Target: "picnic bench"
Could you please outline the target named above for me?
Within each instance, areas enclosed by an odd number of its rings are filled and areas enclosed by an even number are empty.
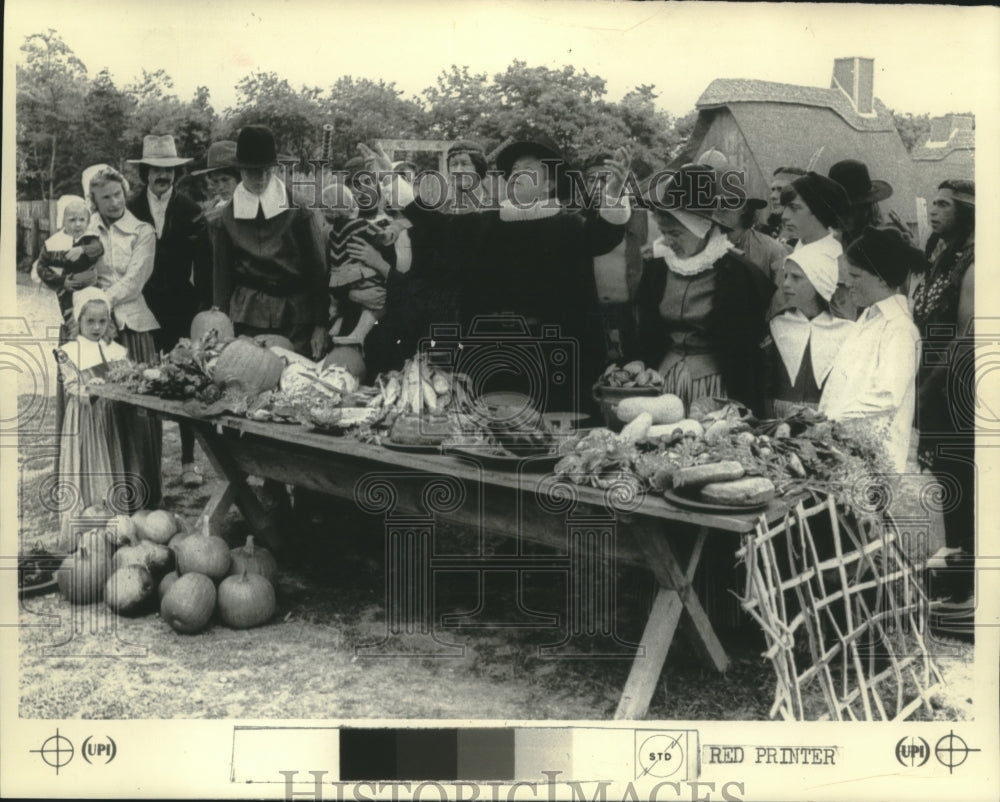
[[[486,575],[528,569],[565,571],[574,581],[565,642],[546,648],[548,656],[573,655],[574,642],[586,639],[592,654],[595,640],[616,656],[635,655],[615,713],[616,720],[644,718],[677,629],[681,626],[700,658],[719,672],[727,670],[728,657],[692,585],[707,539],[714,533],[741,535],[786,516],[791,502],[774,499],[763,512],[723,514],[682,509],[653,494],[637,494],[617,485],[604,490],[574,485],[558,475],[532,467],[532,458],[525,458],[516,471],[489,470],[473,455],[405,452],[291,424],[255,421],[233,416],[198,418],[180,402],[129,393],[113,385],[92,385],[91,393],[165,417],[189,422],[221,482],[207,504],[198,524],[215,533],[234,502],[258,538],[280,553],[282,537],[246,480],[251,475],[352,500],[363,511],[385,517],[388,638],[373,646],[359,647],[359,654],[442,656],[460,648],[441,640],[432,617],[432,584],[435,575],[452,570],[479,571],[485,587]],[[625,644],[598,614],[613,607],[607,578],[616,560],[651,570],[659,586],[639,644]],[[434,523],[440,520],[463,524],[482,534],[491,533],[547,545],[556,551],[551,558],[525,552],[519,546],[514,554],[438,555],[433,552]]]

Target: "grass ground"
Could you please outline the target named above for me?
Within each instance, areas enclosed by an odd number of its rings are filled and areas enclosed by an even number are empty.
[[[603,720],[612,716],[632,659],[546,658],[538,647],[561,640],[566,624],[548,628],[500,627],[437,630],[439,639],[458,646],[448,657],[417,656],[411,643],[400,657],[371,657],[359,649],[385,638],[385,569],[381,523],[367,520],[353,509],[339,507],[328,530],[306,533],[307,550],[298,560],[281,565],[279,613],[267,627],[237,632],[218,625],[196,636],[177,635],[154,613],[138,618],[92,618],[103,606],[73,609],[57,593],[24,600],[20,615],[20,716],[31,718],[410,718]],[[703,668],[680,636],[675,640],[648,713],[652,720],[766,720],[773,696],[773,677],[751,622],[723,634],[733,662],[725,675]],[[35,371],[19,377],[25,434],[19,451],[21,548],[54,543],[57,517],[41,503],[41,485],[52,470],[51,437],[52,404],[39,404],[39,387],[54,387],[47,374]],[[956,642],[941,643],[939,662],[950,683],[924,718],[959,719],[972,717],[972,648]],[[164,505],[191,526],[213,489],[212,471],[200,452],[197,459],[209,481],[196,492],[181,488],[177,426],[167,424],[164,437]],[[638,642],[654,589],[648,573],[619,568],[614,613],[617,636],[628,642]],[[567,587],[549,574],[526,575],[521,600],[532,611],[565,610]],[[29,285],[18,285],[18,309],[30,331],[41,332],[59,318],[52,296]],[[471,579],[459,576],[434,590],[434,616],[471,611],[479,601],[478,587]],[[893,507],[905,515],[920,509],[921,479],[904,480]],[[471,535],[456,527],[441,526],[435,544],[444,551],[462,551]],[[488,599],[499,616],[510,613],[518,604],[513,587],[493,588]],[[249,530],[234,510],[226,521],[225,534],[233,545],[240,543]],[[595,642],[582,642],[576,648],[585,653]]]

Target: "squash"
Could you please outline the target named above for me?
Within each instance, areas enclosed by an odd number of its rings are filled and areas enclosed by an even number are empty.
[[[277,387],[284,369],[284,361],[266,347],[247,337],[239,337],[225,346],[214,365],[213,380],[223,391],[232,388],[240,392],[254,397]]]
[[[157,592],[160,601],[161,603],[166,593],[170,588],[180,577],[179,573],[175,569],[163,576],[158,585]]]
[[[166,544],[177,533],[177,522],[172,514],[164,510],[153,510],[138,527],[140,538],[153,543]]]
[[[110,570],[110,564],[107,548],[101,534],[100,538],[88,538],[71,554],[64,559],[57,572],[57,583],[62,596],[73,604],[90,604],[100,601],[103,597],[105,586]]]
[[[233,339],[235,335],[232,321],[224,312],[213,306],[210,310],[201,312],[193,317],[190,332],[190,339],[195,342],[200,340],[211,331],[215,330],[220,340],[226,340]]]
[[[241,575],[230,575],[220,583],[218,590],[218,605],[220,617],[224,624],[235,629],[245,629],[264,624],[273,617],[276,609],[276,599],[272,584],[260,574],[251,574],[244,571]]]
[[[704,432],[702,425],[698,421],[691,419],[684,419],[675,423],[667,424],[655,425],[651,427],[647,435],[648,439],[660,438],[664,437],[671,438],[677,434],[678,432],[683,435],[690,435],[697,438],[703,436]]]
[[[705,442],[711,445],[717,444],[729,438],[731,430],[727,420],[718,420],[711,423],[705,431],[704,436]]]
[[[255,545],[254,538],[251,534],[247,537],[245,545],[231,550],[232,563],[229,571],[230,575],[240,575],[244,573],[261,575],[269,581],[272,585],[276,585],[277,577],[277,563],[274,557],[266,548]]]
[[[216,582],[227,576],[232,560],[228,544],[221,537],[205,534],[195,534],[179,543],[177,549],[178,572],[183,576],[189,573],[196,573],[204,575]]]
[[[176,631],[183,634],[194,634],[205,628],[212,616],[216,602],[216,589],[212,580],[206,576],[195,572],[180,576],[166,591],[160,604],[160,616]]]
[[[141,612],[154,593],[155,582],[149,571],[141,565],[127,565],[115,571],[107,581],[105,588],[105,600],[110,608],[121,615],[128,615]]]
[[[672,424],[684,419],[684,410],[683,403],[679,397],[670,393],[653,398],[639,396],[622,399],[617,406],[616,414],[619,419],[627,424],[643,413],[650,413],[653,424]]]
[[[335,365],[344,368],[360,381],[364,379],[366,372],[366,366],[363,358],[357,348],[346,346],[337,346],[332,349],[322,362],[323,369]]]
[[[287,337],[273,333],[258,334],[253,338],[255,342],[268,348],[279,348],[286,351],[290,351],[294,352],[294,345]]]
[[[652,415],[648,412],[643,412],[626,425],[618,436],[621,441],[627,443],[635,443],[646,439],[652,425]]]
[[[145,541],[134,546],[126,546],[119,549],[114,555],[111,569],[116,571],[130,565],[140,565],[146,568],[154,578],[158,578],[175,567],[175,555],[167,546]]]

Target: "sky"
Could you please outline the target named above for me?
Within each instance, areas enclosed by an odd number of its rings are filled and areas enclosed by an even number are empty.
[[[327,88],[343,75],[392,81],[408,96],[417,94],[452,64],[493,75],[518,58],[531,66],[572,67],[606,78],[609,99],[616,100],[638,84],[654,84],[660,107],[678,116],[688,112],[713,78],[751,78],[827,88],[835,56],[863,56],[875,58],[875,93],[887,106],[901,112],[941,114],[951,111],[974,111],[991,97],[974,76],[1000,73],[1000,26],[991,9],[919,6],[687,3],[631,3],[585,0],[570,2],[507,0],[499,2],[375,2],[299,0],[175,0],[169,4],[116,0],[16,0],[6,3],[4,58],[10,65],[26,35],[54,27],[94,76],[106,67],[119,87],[135,80],[143,70],[164,69],[174,80],[174,92],[183,99],[190,98],[199,84],[207,86],[218,112],[235,104],[235,84],[251,71],[274,71],[297,87],[303,84]]]

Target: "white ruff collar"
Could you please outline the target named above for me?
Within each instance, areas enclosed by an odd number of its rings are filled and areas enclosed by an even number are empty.
[[[769,323],[773,340],[789,376],[790,381],[794,384],[799,372],[806,347],[810,342],[811,365],[817,385],[822,385],[849,330],[854,326],[854,322],[834,317],[828,312],[822,312],[810,321],[799,309],[794,309],[775,316]]]
[[[233,199],[233,210],[235,219],[255,219],[258,212],[258,207],[262,208],[265,219],[270,219],[277,216],[288,208],[285,185],[278,177],[273,175],[262,195],[256,195],[250,192],[241,181],[234,190]]]
[[[547,202],[535,202],[525,208],[513,204],[510,200],[505,198],[501,203],[499,211],[501,221],[507,222],[540,220],[558,215],[563,210],[560,205]]]
[[[711,268],[717,260],[728,252],[736,250],[724,232],[718,231],[711,236],[705,248],[700,252],[690,257],[684,258],[678,256],[673,249],[668,246],[662,238],[655,242],[653,248],[654,256],[663,257],[671,272],[684,276],[693,276],[704,272]]]

